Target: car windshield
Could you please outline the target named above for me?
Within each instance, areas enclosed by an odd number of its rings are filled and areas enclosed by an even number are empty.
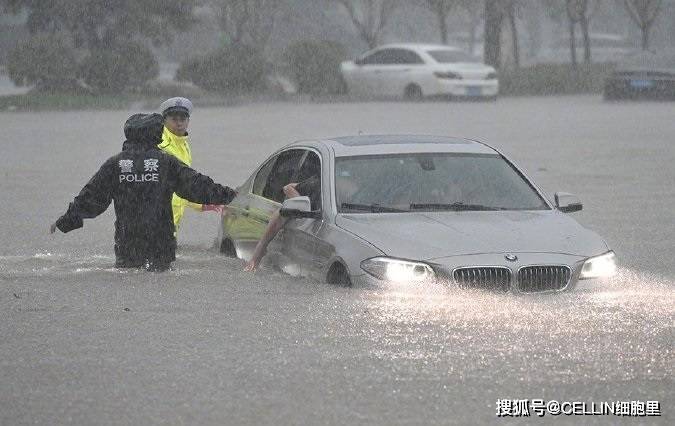
[[[475,57],[466,52],[458,50],[453,50],[446,49],[442,50],[429,50],[428,53],[436,62],[441,63],[476,63],[480,62],[477,57]]]
[[[521,210],[545,210],[549,208],[543,199],[515,168],[498,154],[425,153],[421,154],[405,154],[340,157],[336,158],[336,202],[339,213],[395,213],[415,211],[456,211]]]

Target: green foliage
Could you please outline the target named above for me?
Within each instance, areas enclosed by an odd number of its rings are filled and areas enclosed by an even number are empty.
[[[549,95],[591,93],[601,93],[604,85],[604,80],[613,68],[613,64],[599,63],[593,64],[579,64],[575,70],[571,64],[539,64],[507,72],[500,76],[500,95]]]
[[[189,81],[206,90],[227,93],[241,93],[259,90],[265,86],[265,73],[266,63],[261,54],[256,50],[241,44],[232,44],[198,57],[191,58],[182,63],[177,71],[176,80],[181,81]]]
[[[62,37],[49,34],[38,34],[20,44],[10,52],[7,65],[8,75],[17,86],[26,86],[35,85],[38,90],[45,91],[60,91],[71,89],[76,85],[74,76],[76,75],[77,65],[74,49],[68,45]]]
[[[159,74],[159,65],[154,55],[148,48],[137,42],[118,42],[112,48],[93,51],[83,60],[80,70],[80,75],[87,84],[98,91],[106,93],[114,93],[130,89],[142,88],[150,80],[156,78]]]
[[[340,64],[347,56],[345,48],[339,43],[328,41],[303,41],[292,45],[286,50],[284,56],[300,93],[311,94],[333,94],[344,93],[345,85],[340,70]]]
[[[7,11],[16,13],[24,9],[27,13],[27,27],[31,33],[44,32],[52,32],[58,29],[65,29],[69,32],[77,47],[82,47],[92,50],[107,47],[123,38],[131,39],[137,36],[147,37],[157,44],[169,41],[179,31],[185,30],[195,21],[193,13],[197,0],[167,1],[163,0],[0,0],[0,6],[4,5]]]

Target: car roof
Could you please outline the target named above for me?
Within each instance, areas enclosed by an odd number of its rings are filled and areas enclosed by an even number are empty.
[[[499,154],[496,150],[485,144],[474,140],[462,138],[431,135],[416,135],[358,135],[329,138],[312,142],[322,144],[332,149],[337,157],[348,156],[367,155],[390,154],[422,153],[461,153],[484,154]],[[307,146],[309,141],[298,141],[288,146]]]

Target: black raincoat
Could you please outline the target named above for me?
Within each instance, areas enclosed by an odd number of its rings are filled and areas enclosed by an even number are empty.
[[[237,195],[234,190],[215,183],[207,176],[200,174],[172,156],[164,153],[156,147],[161,140],[163,117],[158,114],[136,114],[128,119],[124,128],[126,140],[123,146],[123,151],[107,160],[70,204],[66,213],[57,220],[56,225],[63,233],[83,227],[83,219],[96,217],[105,211],[112,201],[115,209],[115,243],[116,265],[120,267],[147,267],[158,270],[166,269],[175,258],[176,245],[171,200],[174,192],[184,199],[200,204],[227,204]]]

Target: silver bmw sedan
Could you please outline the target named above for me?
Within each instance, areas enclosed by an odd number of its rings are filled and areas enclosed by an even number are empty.
[[[616,271],[615,254],[600,236],[576,223],[568,214],[583,208],[576,196],[558,192],[550,202],[529,178],[499,151],[481,142],[458,138],[412,135],[366,135],[296,142],[274,153],[238,188],[239,194],[224,214],[218,238],[221,252],[247,260],[276,210],[289,219],[269,247],[264,261],[289,273],[343,285],[385,286],[389,284],[419,286],[428,283],[441,283],[448,286],[523,293],[557,292],[569,290],[585,280],[609,277]],[[284,200],[283,186],[307,179],[318,174],[321,192],[312,198],[303,196]]]

